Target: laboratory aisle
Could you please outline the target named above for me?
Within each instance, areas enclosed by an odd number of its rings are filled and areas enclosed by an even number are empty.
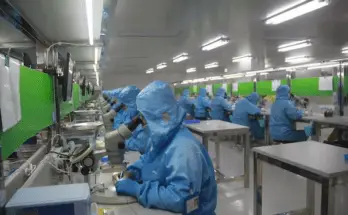
[[[272,215],[299,209],[305,208],[306,200],[306,179],[278,168],[264,163],[263,168],[263,215]],[[243,182],[219,183],[218,201],[218,205],[216,210],[216,214],[221,215],[226,215],[230,214],[237,215],[253,215],[253,178],[252,157],[250,157],[250,162],[251,166],[250,171],[250,188],[246,190],[243,186]],[[238,175],[243,174],[243,152],[231,147],[231,142],[222,142],[220,150],[222,160],[221,161],[221,166],[222,172],[228,176],[231,175]],[[337,193],[338,202],[343,202],[347,200],[348,188],[346,187],[340,187],[341,190]],[[316,184],[316,215],[320,213],[320,188],[318,184]],[[336,215],[344,215],[348,209],[348,205],[337,205]],[[214,147],[214,143],[209,142],[209,154],[213,157],[215,156]]]

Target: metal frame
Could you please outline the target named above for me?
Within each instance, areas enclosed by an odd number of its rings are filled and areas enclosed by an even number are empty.
[[[215,141],[216,160],[215,171],[217,178],[217,182],[227,182],[244,180],[244,186],[245,188],[249,188],[250,169],[249,170],[250,164],[249,166],[250,160],[250,143],[249,130],[246,131],[248,132],[241,133],[237,133],[233,131],[234,129],[229,130],[231,131],[215,132],[214,132],[210,134],[205,134],[196,130],[192,128],[188,127],[189,130],[194,133],[202,137],[202,143],[207,150],[208,152],[208,146],[209,138],[213,137],[214,143]],[[244,153],[244,175],[237,176],[227,177],[220,171],[220,142],[218,138],[219,135],[240,136],[244,137],[243,140],[245,146]],[[239,131],[240,132],[240,129],[238,129]]]
[[[307,198],[306,205],[307,203],[306,212],[310,215],[314,215],[314,199],[315,193],[314,186],[314,182],[320,183],[322,188],[321,211],[321,215],[334,215],[334,204],[335,200],[334,197],[335,191],[335,187],[337,179],[336,177],[327,178],[315,173],[298,167],[293,165],[265,155],[255,152],[253,153],[254,161],[254,199],[253,203],[254,207],[253,215],[262,215],[262,162],[265,162],[306,178],[307,178]]]

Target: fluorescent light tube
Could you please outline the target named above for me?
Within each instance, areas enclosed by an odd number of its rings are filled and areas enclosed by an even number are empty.
[[[93,0],[85,0],[86,8],[87,21],[88,31],[89,40],[89,44],[92,45],[94,44],[93,27]]]
[[[209,69],[219,67],[219,63],[217,62],[213,62],[205,65],[205,69]]]
[[[196,79],[192,80],[192,83],[197,83],[206,81],[206,78],[198,78],[200,79]]]
[[[173,63],[177,63],[187,60],[189,58],[187,53],[183,53],[179,55],[174,57],[173,59]]]
[[[214,76],[212,77],[207,77],[206,80],[221,80],[224,78],[220,76]]]
[[[261,75],[268,75],[270,73],[266,72],[262,72],[262,73],[259,74]]]
[[[278,52],[285,52],[293,50],[299,49],[310,46],[313,44],[309,41],[311,40],[301,40],[303,41],[298,41],[286,44],[285,44],[278,46]]]
[[[252,55],[250,54],[245,54],[247,55],[237,56],[239,57],[234,57],[232,58],[232,62],[238,62],[246,60],[251,60],[252,59]]]
[[[97,72],[97,65],[95,63],[93,66],[94,71]]]
[[[207,42],[202,45],[202,51],[209,51],[216,48],[223,46],[229,43],[229,38],[223,35],[218,37],[217,37]]]
[[[196,72],[196,68],[194,67],[192,68],[190,68],[186,70],[187,73],[191,73]]]
[[[316,10],[326,6],[329,4],[329,0],[320,0],[304,1],[302,0],[283,8],[267,16],[265,23],[269,25],[276,25],[281,23],[295,18],[305,14]]]
[[[305,62],[307,62],[311,60],[312,59],[308,56],[295,56],[293,57],[289,57],[285,59],[286,64],[287,63],[294,64]]]
[[[157,69],[160,70],[167,67],[167,64],[164,62],[159,64],[156,66]]]
[[[237,73],[235,74],[225,75],[223,76],[225,80],[226,79],[230,79],[244,77],[244,74],[242,73]]]
[[[155,69],[151,68],[147,70],[146,69],[146,74],[150,74],[154,72],[154,70]]]
[[[325,66],[325,64],[317,66],[309,67],[308,70],[321,69],[326,68],[330,68],[337,67],[341,64],[337,63],[335,64],[326,64]]]
[[[98,64],[98,49],[96,46],[95,51],[95,64]]]
[[[342,53],[344,54],[348,54],[348,47],[344,47],[343,49],[342,47]]]
[[[98,87],[99,85],[99,74],[100,73],[96,72],[96,83]]]
[[[248,73],[250,74],[246,74],[245,77],[251,77],[256,76],[256,73]]]

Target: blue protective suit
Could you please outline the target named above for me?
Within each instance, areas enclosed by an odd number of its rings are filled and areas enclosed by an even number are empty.
[[[149,132],[147,127],[143,128],[142,125],[139,125],[133,133],[131,138],[127,139],[125,143],[126,145],[126,149],[130,150],[131,151],[137,151],[141,154],[145,154],[146,150],[147,151],[149,144],[148,144],[150,137]]]
[[[283,85],[278,87],[277,91],[276,100],[271,108],[270,117],[270,135],[273,140],[294,142],[303,141],[307,140],[307,137],[304,131],[297,131],[294,126],[294,121],[302,118],[303,112],[297,109],[291,101],[289,95],[290,89],[287,85]]]
[[[249,119],[249,115],[259,115],[261,112],[261,108],[257,107],[257,103],[259,99],[259,95],[258,94],[254,92],[245,98],[237,102],[234,109],[232,119],[232,123],[239,124],[239,125],[248,126],[250,129],[251,133],[255,139],[263,139],[264,137],[264,128],[262,128],[257,120],[253,120]]]
[[[118,129],[118,127],[122,124],[126,124],[130,122],[136,115],[137,114],[137,110],[135,102],[136,97],[140,91],[137,87],[133,86],[127,86],[119,93],[117,106],[121,105],[121,104],[125,105],[125,108],[124,108],[118,112],[114,119],[113,130]]]
[[[208,97],[207,98],[207,93],[205,88],[201,88],[199,92],[199,94],[195,101],[195,106],[194,113],[196,118],[205,118],[209,117],[209,113],[207,110],[209,107],[210,109],[210,101]]]
[[[178,102],[179,105],[189,114],[194,117],[194,110],[193,108],[194,102],[193,100],[189,98],[189,90],[187,89],[186,88],[183,92],[183,93]]]
[[[210,215],[214,214],[217,202],[217,187],[215,179],[213,164],[206,150],[203,146],[182,123],[186,115],[184,110],[178,106],[171,88],[167,83],[160,81],[155,81],[142,90],[137,98],[137,107],[146,120],[151,135],[149,151],[128,169],[138,170],[142,183],[118,182],[116,185],[116,191],[136,197],[141,205],[148,208],[156,208],[170,211],[178,213],[184,213],[185,205],[187,199],[194,194],[199,197],[199,209],[191,214]],[[129,192],[125,189],[129,187]]]
[[[112,91],[112,100],[116,99],[116,102],[112,107],[113,110],[117,109],[121,103],[120,104],[119,97],[119,96],[121,92],[123,89],[124,88],[118,88]]]
[[[232,104],[228,103],[226,99],[225,98],[226,91],[224,88],[220,88],[217,92],[214,99],[212,100],[211,105],[211,118],[214,120],[218,120],[229,121],[229,116],[225,114],[227,113],[225,112],[232,112]]]

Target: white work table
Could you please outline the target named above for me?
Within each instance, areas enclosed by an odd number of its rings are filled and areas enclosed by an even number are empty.
[[[217,181],[231,181],[238,180],[244,178],[244,187],[247,188],[249,187],[249,164],[250,148],[249,131],[248,127],[235,124],[218,120],[208,120],[206,121],[202,121],[196,124],[188,124],[186,125],[188,129],[202,137],[202,141],[204,146],[208,151],[208,144],[209,138],[213,138],[215,143],[216,161],[215,170],[217,174]],[[219,140],[221,136],[239,136],[243,137],[245,147],[244,152],[244,176],[239,176],[227,178],[220,171],[220,144]]]
[[[99,213],[96,214],[99,215],[172,215],[176,213],[173,213],[161,210],[152,209],[148,209],[143,207],[139,204],[137,203],[132,203],[134,204],[118,205],[98,205],[99,209]],[[109,213],[112,211],[114,213]]]
[[[348,149],[343,148],[317,142],[313,141],[305,141],[307,142],[302,142],[271,146],[259,147],[253,149],[254,155],[254,215],[262,215],[262,167],[261,162],[266,162],[291,172],[307,178],[307,207],[306,209],[308,214],[313,214],[314,210],[314,182],[320,183],[322,188],[321,211],[321,215],[331,215],[335,214],[334,211],[335,202],[334,198],[335,186],[339,183],[347,183],[348,173],[348,162],[345,162],[344,155],[348,153]]]

